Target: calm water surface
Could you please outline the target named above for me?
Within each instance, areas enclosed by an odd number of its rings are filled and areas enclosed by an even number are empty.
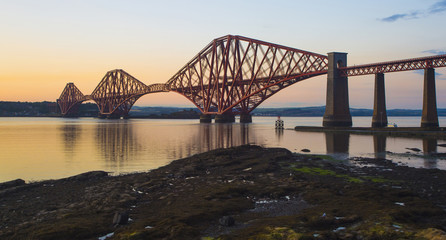
[[[0,118],[0,182],[20,178],[30,181],[36,180],[61,178],[92,170],[105,170],[116,174],[153,169],[166,164],[173,160],[214,149],[249,144],[255,144],[268,147],[284,147],[296,153],[305,148],[316,154],[330,154],[342,159],[355,156],[384,157],[409,166],[446,169],[446,160],[433,157],[422,153],[407,155],[407,148],[418,148],[425,152],[434,151],[445,153],[446,149],[436,144],[446,144],[446,140],[386,137],[388,138],[367,135],[297,132],[292,130],[296,125],[307,126],[321,126],[322,117],[307,117],[283,118],[286,130],[279,132],[274,131],[275,117],[253,117],[253,124],[201,124],[196,120],[153,120],[149,119],[129,120],[105,120],[89,118],[70,119],[54,118]],[[389,118],[389,122],[396,122],[400,126],[419,126],[420,117]],[[370,126],[371,117],[353,117],[353,126]],[[441,117],[440,126],[446,126],[446,118]]]

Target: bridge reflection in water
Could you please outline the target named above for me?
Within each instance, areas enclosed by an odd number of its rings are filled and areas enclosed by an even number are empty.
[[[137,142],[136,135],[133,130],[133,125],[125,122],[110,122],[112,123],[100,124],[96,125],[96,138],[97,142],[105,161],[105,166],[108,168],[113,168],[119,170],[128,162],[135,158],[139,151],[141,150]]]
[[[350,139],[353,134],[346,132],[325,132],[326,154],[334,154],[341,159],[345,159],[349,157],[349,153]],[[423,167],[428,168],[436,168],[438,160],[431,155],[437,153],[438,145],[438,140],[434,138],[424,138],[422,139],[417,139],[422,141],[422,149],[418,149],[423,153],[424,162]],[[375,134],[370,136],[373,138],[373,143],[374,157],[380,159],[386,159],[389,153],[394,154],[386,150],[387,146],[387,138],[392,138],[382,134]],[[407,158],[410,159],[411,155],[406,155]],[[410,151],[406,151],[406,153],[410,154]],[[369,135],[364,137],[370,137]]]
[[[445,168],[443,164],[429,154],[438,152],[437,145],[439,140],[430,138],[422,139],[407,139],[391,137],[383,135],[361,135],[343,132],[307,133],[288,130],[276,131],[273,127],[260,124],[233,124],[229,123],[215,124],[200,124],[193,121],[145,120],[89,120],[88,124],[82,123],[67,123],[59,127],[59,131],[66,163],[75,163],[85,168],[101,169],[117,173],[149,170],[166,164],[173,160],[220,148],[227,148],[247,144],[254,144],[269,147],[284,147],[298,153],[303,148],[309,148],[312,154],[332,154],[339,159],[346,159],[353,156],[359,156],[392,159],[412,164],[416,161],[415,166],[430,168]],[[405,148],[420,148],[421,152],[417,153]]]
[[[201,124],[197,125],[198,129],[198,134],[194,136],[191,140],[194,144],[199,143],[197,147],[198,152],[204,152],[220,148],[227,148],[254,143],[256,138],[254,134],[255,133],[251,133],[251,124],[240,124],[222,123],[220,124]]]

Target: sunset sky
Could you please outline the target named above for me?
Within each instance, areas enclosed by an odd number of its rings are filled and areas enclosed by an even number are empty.
[[[367,1],[349,0],[333,1],[329,0],[311,1],[267,1],[255,0],[199,1],[87,0],[83,1],[49,0],[0,0],[0,101],[56,101],[68,81],[73,83],[85,94],[91,93],[108,70],[123,69],[146,84],[163,83],[168,80],[206,45],[214,39],[229,34],[249,37],[322,54],[335,51],[348,53],[348,65],[353,65],[441,54],[446,54],[446,0],[381,0]],[[385,74],[387,105],[388,109],[395,108],[421,109],[422,102],[423,71]],[[278,93],[263,103],[260,107],[283,107],[318,106],[325,105],[326,75],[298,83]],[[373,95],[374,75],[349,78],[350,107],[373,108]],[[141,106],[193,106],[188,100],[176,93],[158,93],[144,96],[135,104]],[[437,106],[446,109],[446,68],[438,68],[437,72]]]

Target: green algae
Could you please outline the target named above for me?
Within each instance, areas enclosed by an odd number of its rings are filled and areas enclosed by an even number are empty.
[[[349,182],[356,183],[361,183],[364,181],[359,178],[354,177],[344,174],[339,174],[334,171],[316,167],[308,167],[304,166],[306,167],[299,167],[301,168],[294,167],[290,168],[295,171],[313,175],[330,176],[341,178],[342,178]]]
[[[272,240],[300,240],[303,235],[299,233],[296,233],[293,229],[286,227],[268,227],[265,229],[267,233],[262,233],[249,239],[253,239]]]
[[[332,162],[340,162],[344,161],[342,160],[337,159],[330,155],[320,154],[310,154],[294,153],[294,155],[298,156],[302,156],[306,158],[316,159],[329,161]]]
[[[363,176],[362,178],[366,180],[368,180],[375,183],[386,183],[395,182],[393,181],[392,180],[381,177],[371,176]]]

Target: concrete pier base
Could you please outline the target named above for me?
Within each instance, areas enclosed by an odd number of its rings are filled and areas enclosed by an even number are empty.
[[[200,123],[211,123],[212,121],[212,115],[208,114],[201,114],[200,117]]]
[[[235,122],[235,116],[231,113],[227,113],[223,114],[219,114],[215,115],[215,123],[231,123]]]
[[[347,127],[352,126],[352,118],[349,109],[348,86],[348,77],[341,77],[337,68],[347,66],[347,53],[337,53],[333,52],[328,54],[328,64],[327,85],[327,89],[326,106],[325,113],[323,119],[323,127]]]
[[[388,124],[386,109],[385,93],[384,74],[382,73],[378,73],[376,74],[375,75],[375,79],[374,100],[374,108],[372,122],[372,127],[386,127]]]
[[[251,123],[252,121],[252,115],[248,113],[241,113],[240,116],[240,123]]]
[[[425,69],[424,76],[423,102],[423,106],[421,123],[421,127],[439,127],[438,117],[437,112],[436,98],[435,75],[435,69],[431,68],[427,68],[429,69]]]

